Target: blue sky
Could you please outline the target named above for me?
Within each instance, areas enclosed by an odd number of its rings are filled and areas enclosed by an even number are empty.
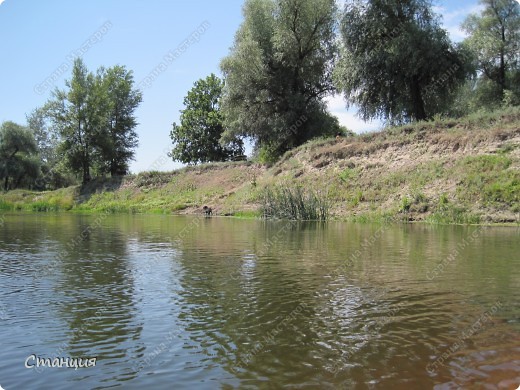
[[[94,0],[84,1],[56,0],[0,0],[0,50],[2,57],[0,64],[0,123],[9,120],[25,125],[25,115],[46,102],[55,87],[63,88],[65,79],[70,78],[72,59],[75,55],[81,55],[89,70],[94,71],[100,66],[124,65],[134,72],[135,81],[143,88],[143,101],[136,113],[139,124],[137,128],[140,143],[130,167],[133,173],[151,169],[170,170],[181,166],[164,155],[171,146],[169,135],[172,122],[177,121],[184,97],[195,81],[212,73],[220,75],[219,64],[222,58],[228,54],[236,31],[242,20],[242,0],[213,1],[209,0]],[[461,21],[470,13],[479,10],[477,0],[447,1],[434,1],[435,10],[443,15],[444,25],[456,42],[464,36],[459,28]],[[329,110],[338,117],[341,123],[357,132],[375,130],[381,125],[377,122],[365,123],[355,116],[355,110],[346,111],[341,96],[328,98]]]

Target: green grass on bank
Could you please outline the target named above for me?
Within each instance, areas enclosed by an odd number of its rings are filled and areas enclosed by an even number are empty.
[[[41,212],[64,211],[71,211],[75,206],[75,193],[77,189],[76,187],[70,187],[53,191],[39,192],[24,190],[15,190],[5,193],[0,196],[0,210],[7,211],[28,211]]]

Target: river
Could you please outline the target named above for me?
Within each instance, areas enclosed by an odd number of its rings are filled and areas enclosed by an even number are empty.
[[[128,389],[214,389],[249,388],[398,389],[517,388],[520,383],[520,227],[441,226],[421,224],[375,224],[270,222],[217,217],[146,215],[6,214],[0,216],[0,385],[5,389],[99,389],[117,387]],[[37,367],[39,361],[56,367]]]

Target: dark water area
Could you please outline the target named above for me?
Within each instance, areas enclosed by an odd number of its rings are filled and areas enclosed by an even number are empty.
[[[520,228],[508,227],[404,225],[381,225],[334,223],[323,224],[173,216],[138,215],[0,214],[0,385],[5,389],[98,389],[111,388],[138,389],[293,388],[352,389],[516,389],[520,384]],[[59,358],[70,363],[96,358],[89,367],[36,367],[37,359]]]

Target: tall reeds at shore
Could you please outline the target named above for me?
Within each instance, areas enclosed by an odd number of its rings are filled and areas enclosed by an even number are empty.
[[[327,220],[329,213],[329,204],[324,194],[309,190],[304,190],[301,186],[291,187],[284,185],[270,187],[266,187],[263,192],[261,212],[264,219],[310,220],[323,221]]]

